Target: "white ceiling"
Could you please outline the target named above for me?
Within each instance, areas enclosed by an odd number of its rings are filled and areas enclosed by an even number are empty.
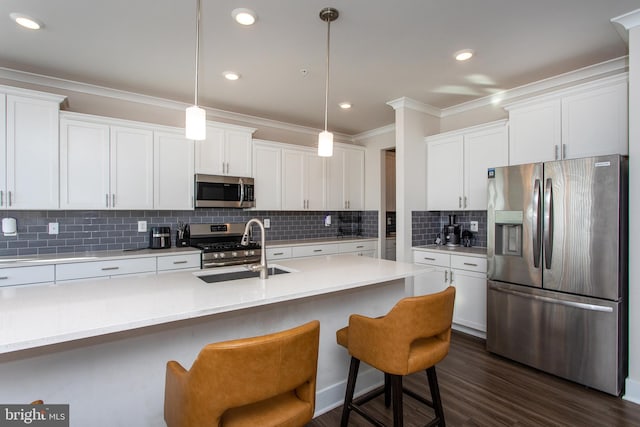
[[[640,0],[268,0],[202,0],[200,79],[200,105],[318,128],[323,128],[326,40],[326,25],[317,15],[326,6],[338,8],[341,17],[331,25],[331,70],[329,130],[353,135],[393,123],[395,114],[386,102],[405,96],[439,108],[445,108],[576,69],[627,55],[627,46],[609,19],[640,8]],[[0,5],[0,66],[185,102],[194,102],[195,0],[1,0]],[[19,27],[8,18],[11,11],[28,14],[44,22],[44,30],[30,31]],[[231,11],[238,7],[252,8],[259,18],[253,27],[241,27],[232,20]],[[465,64],[454,61],[453,52],[467,48],[475,50],[477,55]],[[224,70],[236,70],[243,77],[234,83],[222,78]],[[343,100],[353,102],[353,109],[343,112],[336,105]]]

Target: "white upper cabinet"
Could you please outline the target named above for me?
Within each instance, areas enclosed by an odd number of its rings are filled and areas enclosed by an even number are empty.
[[[542,96],[525,102],[512,104],[505,108],[509,111],[510,133],[509,139],[510,151],[510,164],[518,164],[577,158],[610,154],[628,155],[628,87],[626,73],[599,80]]]
[[[0,165],[0,209],[57,209],[59,205],[59,186],[58,182],[59,164],[58,158],[59,142],[59,106],[65,97],[37,92],[0,86]]]
[[[61,194],[61,209],[153,209],[153,129],[123,121],[79,114],[65,113],[61,119],[61,142],[60,146],[61,168],[60,172]]]
[[[487,168],[503,166],[508,165],[508,138],[506,121],[500,121],[432,136],[425,138],[427,145],[427,210],[486,210],[487,198],[486,194]]]
[[[326,162],[327,184],[326,188],[327,198],[327,209],[336,210],[364,210],[364,166],[365,160],[364,150],[360,149],[334,146],[333,156],[326,158]]]
[[[264,141],[254,140],[253,147],[253,176],[255,180],[256,210],[280,210],[282,207],[282,148],[280,144],[271,143]]]
[[[173,131],[154,131],[154,208],[160,210],[190,210],[194,208],[194,141],[185,139],[183,130],[177,129]]]
[[[247,177],[252,175],[252,134],[256,129],[222,124],[207,124],[207,138],[202,141],[196,141],[195,150],[195,172],[205,174],[238,176]]]
[[[300,149],[282,149],[282,210],[321,210],[325,208],[325,164],[323,158],[316,155],[316,150]],[[261,197],[257,192],[257,197]]]

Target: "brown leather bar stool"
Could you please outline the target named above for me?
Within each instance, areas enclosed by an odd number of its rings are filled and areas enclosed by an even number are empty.
[[[444,414],[437,381],[435,365],[447,355],[449,350],[455,293],[455,287],[449,287],[441,292],[422,296],[403,298],[383,317],[371,318],[355,314],[350,316],[349,326],[337,331],[337,343],[347,348],[351,357],[349,373],[341,421],[341,427],[347,427],[350,411],[355,411],[373,424],[379,426],[385,425],[365,411],[361,405],[384,393],[387,408],[392,397],[394,426],[398,427],[403,425],[403,415],[402,400],[403,392],[434,409],[435,417],[427,426],[445,426]],[[386,384],[354,400],[353,398],[359,365],[362,361],[383,372]],[[431,396],[430,401],[403,387],[402,377],[416,372],[426,370]]]
[[[202,349],[190,370],[186,371],[178,362],[172,361],[167,362],[165,392],[164,416],[168,427],[189,427],[212,426],[236,427],[245,426],[304,426],[312,419],[315,409],[315,396],[319,335],[319,321],[313,321],[295,328],[263,336],[209,344]]]

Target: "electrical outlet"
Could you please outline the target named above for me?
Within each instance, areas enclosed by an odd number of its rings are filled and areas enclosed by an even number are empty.
[[[138,221],[138,232],[146,232],[147,230],[147,221]]]
[[[327,228],[328,227],[331,225],[331,215],[327,215],[326,217],[325,215],[324,224]]]
[[[266,218],[263,220],[263,224],[266,229],[270,228],[270,220],[269,218]]]
[[[478,232],[478,221],[470,221],[470,231],[474,232]]]
[[[59,223],[55,222],[54,224],[53,222],[48,224],[48,234],[52,235],[56,235],[59,234]]]

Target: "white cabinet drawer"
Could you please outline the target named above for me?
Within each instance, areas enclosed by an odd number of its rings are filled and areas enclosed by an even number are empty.
[[[323,244],[321,245],[297,246],[292,247],[292,257],[296,258],[300,257],[319,256],[339,253],[339,244]]]
[[[418,251],[414,251],[414,263],[432,265],[450,267],[450,255],[441,253],[434,252]]]
[[[266,254],[267,260],[287,259],[292,257],[292,247],[278,247],[276,248],[266,248]]]
[[[0,268],[0,287],[7,286],[22,285],[24,284],[54,282],[55,275],[53,265],[47,265],[45,266],[22,267],[8,268]]]
[[[378,244],[374,241],[364,241],[360,242],[347,242],[339,244],[339,253],[360,252],[367,251],[376,250]]]
[[[114,276],[118,275],[154,272],[156,271],[156,257],[147,257],[145,258],[139,258],[112,260],[106,261],[84,262],[64,264],[56,265],[56,281],[80,279],[97,277]]]
[[[193,254],[178,255],[162,256],[157,257],[157,268],[158,272],[163,271],[177,270],[194,268],[199,269],[200,267],[200,261],[201,257],[199,253]]]
[[[487,269],[486,264],[486,259],[484,258],[464,256],[455,255],[451,255],[451,268],[478,272],[481,273],[486,273]]]

